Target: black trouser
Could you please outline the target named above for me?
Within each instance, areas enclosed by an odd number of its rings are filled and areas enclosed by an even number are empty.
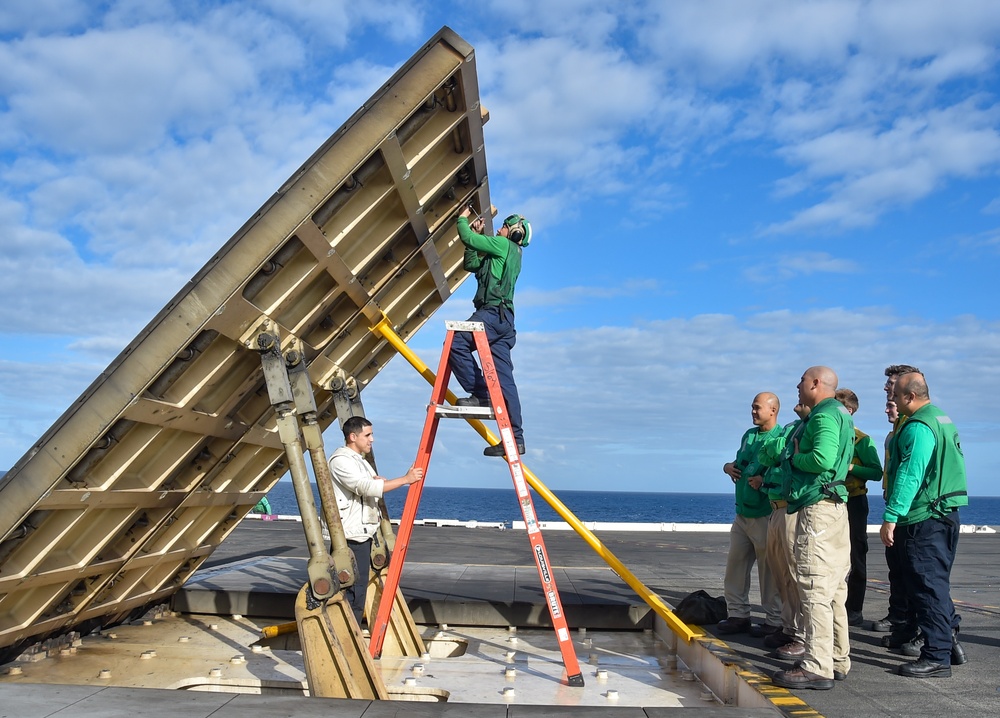
[[[351,606],[357,620],[359,627],[361,627],[365,607],[367,587],[370,574],[372,539],[361,542],[349,540],[347,542],[354,556],[357,569],[356,578],[354,584],[344,590],[346,600]]]
[[[885,548],[885,557],[888,570],[889,590],[889,599],[888,618],[893,628],[893,633],[902,632],[910,621],[909,610],[909,602],[903,577],[904,569],[902,562],[900,542],[896,541],[894,545]]]
[[[848,589],[846,608],[849,618],[853,615],[862,613],[865,595],[867,579],[866,556],[868,552],[868,544],[867,527],[869,512],[869,505],[867,493],[848,498],[847,505],[851,553],[851,568],[847,583]]]
[[[954,630],[959,626],[960,618],[955,612],[950,593],[950,575],[959,539],[959,513],[956,509],[942,518],[933,517],[915,524],[895,527],[895,544],[901,545],[901,557],[904,570],[904,582],[917,623],[925,638],[920,657],[938,663],[950,664]]]
[[[483,323],[500,386],[506,405],[513,435],[517,443],[524,444],[521,408],[517,387],[514,379],[511,352],[516,343],[516,334],[513,311],[499,306],[484,306],[477,310],[468,320]],[[464,390],[480,399],[488,402],[490,398],[483,374],[472,355],[476,348],[474,337],[471,332],[457,332],[454,337],[449,362],[452,372]]]

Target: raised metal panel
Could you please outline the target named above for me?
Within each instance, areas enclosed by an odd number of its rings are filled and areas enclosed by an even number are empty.
[[[247,345],[259,326],[273,322],[286,345],[298,337],[304,348],[324,429],[333,421],[331,383],[366,386],[396,352],[368,329],[386,315],[404,338],[414,334],[466,277],[454,217],[464,203],[490,208],[475,58],[472,47],[444,27],[314,154],[169,303],[0,482],[0,648],[16,646],[54,632],[112,622],[174,593],[287,470],[257,352]]]

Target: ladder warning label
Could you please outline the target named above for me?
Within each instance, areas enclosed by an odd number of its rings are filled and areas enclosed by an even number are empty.
[[[521,503],[522,514],[526,524],[526,528],[529,534],[534,533],[538,533],[539,529],[532,505],[529,498],[525,498]]]
[[[558,597],[555,591],[548,591],[547,596],[550,612],[553,619],[557,619],[561,617],[561,612]]]
[[[519,463],[512,465],[512,472],[518,497],[521,498],[528,496],[528,491],[524,479],[523,472]]]

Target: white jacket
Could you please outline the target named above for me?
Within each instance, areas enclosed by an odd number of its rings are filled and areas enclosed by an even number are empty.
[[[380,520],[377,501],[383,494],[384,480],[376,477],[375,471],[362,455],[347,446],[339,447],[332,455],[329,462],[339,511],[346,538],[353,541],[364,541],[371,537],[377,530]]]

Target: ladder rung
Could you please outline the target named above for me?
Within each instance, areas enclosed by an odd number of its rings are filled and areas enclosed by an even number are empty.
[[[450,331],[482,332],[485,331],[485,326],[483,322],[469,321],[452,321],[450,320],[445,322],[446,329]]]
[[[435,415],[444,418],[453,418],[466,419],[470,418],[485,419],[493,419],[495,417],[492,407],[464,407],[449,405],[435,405]]]

